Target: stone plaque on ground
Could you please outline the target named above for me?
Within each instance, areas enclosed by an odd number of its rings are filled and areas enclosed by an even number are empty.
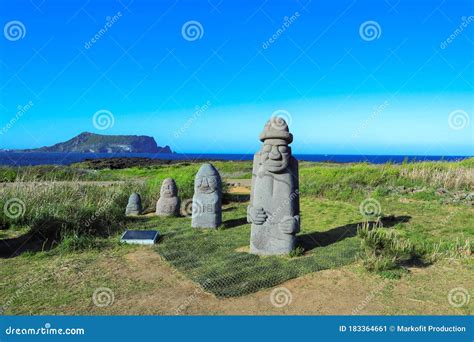
[[[155,244],[159,236],[159,232],[154,230],[126,230],[119,241],[130,244],[134,244],[151,245]]]

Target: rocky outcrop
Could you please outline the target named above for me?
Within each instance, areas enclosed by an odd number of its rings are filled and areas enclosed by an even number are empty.
[[[173,153],[169,146],[162,147],[158,146],[154,138],[147,136],[123,135],[103,135],[85,132],[67,141],[56,144],[52,146],[38,148],[36,149],[21,150],[21,152],[69,152],[92,153]]]

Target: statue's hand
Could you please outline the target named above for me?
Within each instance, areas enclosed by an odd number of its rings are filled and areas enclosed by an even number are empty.
[[[257,207],[249,206],[248,209],[248,221],[257,225],[261,225],[266,221],[267,217],[267,215],[265,211],[262,207]]]
[[[300,231],[299,216],[291,217],[286,216],[288,217],[284,217],[283,221],[279,223],[279,229],[285,234],[295,234],[299,232]]]

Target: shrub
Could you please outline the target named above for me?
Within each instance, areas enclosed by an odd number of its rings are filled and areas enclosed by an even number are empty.
[[[293,258],[305,255],[304,254],[304,248],[300,246],[297,247],[289,253],[289,257],[292,258]]]
[[[368,271],[375,272],[391,277],[399,275],[400,271],[406,263],[414,261],[421,257],[411,242],[401,237],[397,231],[393,229],[384,229],[379,222],[371,224],[367,222],[358,227],[357,234],[362,239],[361,246],[362,247],[359,256],[364,266]]]

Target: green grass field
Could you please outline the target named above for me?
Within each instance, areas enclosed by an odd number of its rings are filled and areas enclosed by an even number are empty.
[[[144,248],[119,244],[119,235],[126,229],[158,229],[163,237],[153,250],[161,261],[145,265],[146,272],[160,274],[165,266],[173,271],[173,282],[191,280],[219,298],[242,297],[323,270],[332,270],[349,267],[396,284],[410,278],[411,268],[436,267],[454,259],[467,271],[461,278],[472,284],[474,280],[472,259],[474,231],[474,158],[460,162],[427,162],[398,165],[336,164],[301,163],[300,176],[302,230],[298,237],[298,252],[291,256],[260,257],[247,253],[251,225],[246,223],[246,202],[235,201],[236,193],[224,194],[223,225],[219,230],[197,230],[190,228],[190,217],[168,218],[147,217],[125,218],[124,211],[128,196],[133,190],[142,193],[146,210],[152,211],[158,198],[161,181],[168,176],[176,179],[182,200],[191,198],[194,175],[200,165],[185,164],[116,170],[88,170],[82,165],[65,168],[48,168],[0,169],[2,182],[0,204],[3,209],[13,198],[21,203],[19,215],[7,215],[4,209],[0,214],[0,304],[8,314],[85,313],[98,309],[91,305],[91,293],[101,284],[108,284],[116,290],[122,300],[133,297],[137,290],[147,293],[159,291],[162,285],[145,279],[123,276],[119,267],[126,267],[129,256]],[[361,235],[358,231],[368,219],[361,213],[360,205],[367,198],[380,204],[379,222],[376,236]],[[224,179],[250,179],[251,162],[215,162]],[[431,280],[420,277],[419,286],[428,288]],[[393,312],[404,313],[403,305],[395,303]],[[447,275],[439,275],[439,282],[449,281]],[[472,304],[459,310],[472,313]],[[166,291],[163,296],[174,296]]]

